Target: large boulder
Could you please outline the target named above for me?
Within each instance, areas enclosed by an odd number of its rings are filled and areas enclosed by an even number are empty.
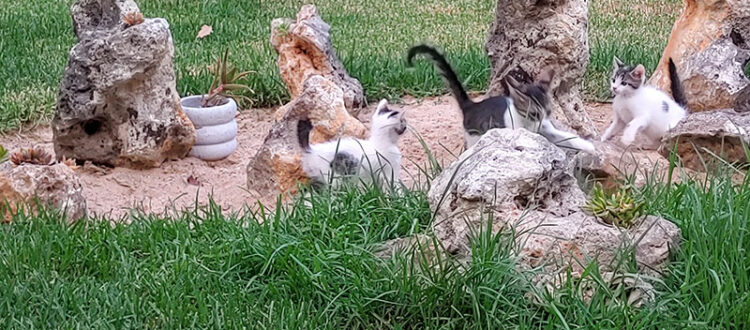
[[[680,157],[683,165],[697,171],[707,171],[706,167],[718,161],[722,163],[739,164],[747,163],[748,159],[744,149],[750,144],[750,112],[739,113],[732,110],[717,110],[689,114],[663,137],[662,153],[666,156],[674,149]]]
[[[495,129],[484,135],[479,142],[462,154],[459,159],[446,169],[433,181],[428,196],[431,207],[436,214],[434,228],[437,239],[447,251],[461,259],[466,259],[471,255],[470,242],[471,235],[489,227],[486,222],[491,218],[493,231],[503,230],[515,234],[518,257],[518,267],[522,269],[543,269],[542,274],[535,279],[546,283],[555,282],[569,270],[573,276],[580,276],[590,261],[596,259],[602,272],[617,272],[616,262],[620,251],[626,247],[634,247],[636,261],[642,271],[660,269],[668,261],[668,252],[679,244],[680,230],[672,223],[659,217],[649,216],[640,220],[636,226],[626,229],[606,225],[580,209],[587,198],[578,186],[564,152],[543,137],[525,130]]]
[[[688,99],[688,107],[693,111],[702,111],[733,107],[738,93],[750,84],[750,80],[744,75],[744,67],[750,58],[750,8],[746,0],[686,0],[685,7],[675,23],[670,37],[659,64],[649,83],[668,92],[670,83],[667,65],[669,57],[674,60]]]
[[[343,90],[344,105],[352,114],[356,115],[362,106],[366,103],[362,86],[359,81],[349,75],[336,54],[330,39],[330,27],[319,15],[314,5],[304,5],[297,15],[296,21],[289,19],[274,19],[271,23],[271,44],[279,56],[277,61],[281,75],[292,97],[296,98],[304,92],[305,81],[312,75],[321,75],[331,80]]]
[[[159,166],[164,160],[181,158],[187,155],[195,140],[195,129],[181,109],[173,65],[173,42],[167,21],[160,18],[142,20],[136,4],[131,0],[79,0],[70,7],[78,42],[70,51],[68,63],[61,84],[56,112],[52,124],[55,151],[58,158],[64,157],[101,164],[139,168]]]
[[[261,147],[247,166],[247,183],[250,190],[257,192],[259,196],[275,196],[280,192],[294,193],[298,181],[305,181],[306,177],[302,170],[301,163],[301,155],[302,151],[299,145],[297,134],[297,125],[300,119],[309,119],[313,126],[310,141],[314,143],[321,142],[343,136],[351,136],[363,138],[367,131],[364,125],[348,113],[345,104],[343,90],[328,78],[318,75],[313,75],[305,81],[303,92],[294,100],[277,110],[272,127]]]
[[[37,165],[25,164],[15,167],[6,168],[0,171],[0,202],[4,203],[0,207],[0,221],[8,222],[19,207],[26,207],[33,212],[37,202],[44,206],[50,206],[63,210],[69,221],[75,221],[86,215],[86,201],[83,195],[83,191],[80,181],[71,168],[64,164],[60,163],[54,165]]]
[[[548,68],[554,69],[556,74],[552,84],[553,113],[563,122],[584,136],[596,134],[595,128],[585,111],[581,93],[582,82],[589,60],[589,49],[587,28],[588,16],[587,0],[555,1],[519,0],[498,0],[495,19],[491,26],[485,48],[491,61],[491,73],[489,91],[490,95],[506,94],[503,79],[509,74],[521,82],[529,83],[543,71]]]

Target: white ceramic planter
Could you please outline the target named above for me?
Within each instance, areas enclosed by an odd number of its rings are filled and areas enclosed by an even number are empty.
[[[237,111],[237,106],[234,100],[230,99],[225,104],[213,107],[204,108],[200,107],[201,95],[183,97],[181,103],[183,110],[196,128],[196,142],[189,155],[198,158],[210,161],[219,160],[225,158],[237,149],[237,142],[236,137],[238,128],[235,118]]]

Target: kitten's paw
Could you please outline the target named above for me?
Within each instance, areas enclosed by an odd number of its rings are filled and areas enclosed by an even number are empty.
[[[586,140],[581,140],[580,144],[580,148],[581,150],[590,154],[594,154],[596,153],[595,146],[590,142]]]

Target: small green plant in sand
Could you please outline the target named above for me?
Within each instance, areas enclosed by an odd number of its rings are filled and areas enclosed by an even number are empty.
[[[227,48],[222,57],[217,57],[217,61],[213,69],[213,79],[207,95],[202,98],[201,103],[201,107],[210,107],[220,105],[225,103],[227,98],[233,98],[238,104],[242,101],[251,102],[251,98],[241,94],[242,91],[253,92],[251,88],[244,84],[239,83],[240,80],[247,77],[252,71],[237,72],[237,69],[228,63],[228,55],[229,51]]]
[[[631,228],[635,223],[644,213],[644,207],[645,203],[640,199],[634,196],[631,186],[623,186],[613,193],[609,193],[605,192],[601,184],[597,183],[592,190],[591,197],[588,202],[584,207],[584,209],[607,224],[614,225],[623,228]]]

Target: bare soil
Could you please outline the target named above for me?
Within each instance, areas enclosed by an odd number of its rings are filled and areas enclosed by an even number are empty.
[[[147,170],[133,170],[125,168],[109,168],[88,164],[76,170],[83,186],[89,212],[115,218],[124,217],[133,209],[156,213],[168,212],[195,207],[195,202],[206,204],[211,196],[225,211],[239,210],[246,206],[255,206],[259,196],[253,196],[246,188],[246,166],[260,146],[271,125],[272,109],[252,109],[241,112],[237,118],[239,126],[238,138],[239,148],[230,156],[222,161],[208,162],[189,157],[181,160],[165,162],[161,167]],[[417,183],[423,178],[420,168],[428,168],[425,150],[416,134],[421,137],[436,159],[446,167],[463,149],[461,114],[451,96],[424,99],[404,98],[403,103],[392,106],[406,110],[406,117],[412,129],[405,135],[400,144],[404,157],[402,179],[407,185]],[[0,137],[0,144],[11,150],[38,145],[52,151],[52,133],[49,125],[41,125]],[[609,104],[590,104],[588,112],[600,131],[607,125],[611,113]],[[371,107],[361,112],[360,119],[368,125],[373,108]],[[196,180],[188,180],[192,176]]]

